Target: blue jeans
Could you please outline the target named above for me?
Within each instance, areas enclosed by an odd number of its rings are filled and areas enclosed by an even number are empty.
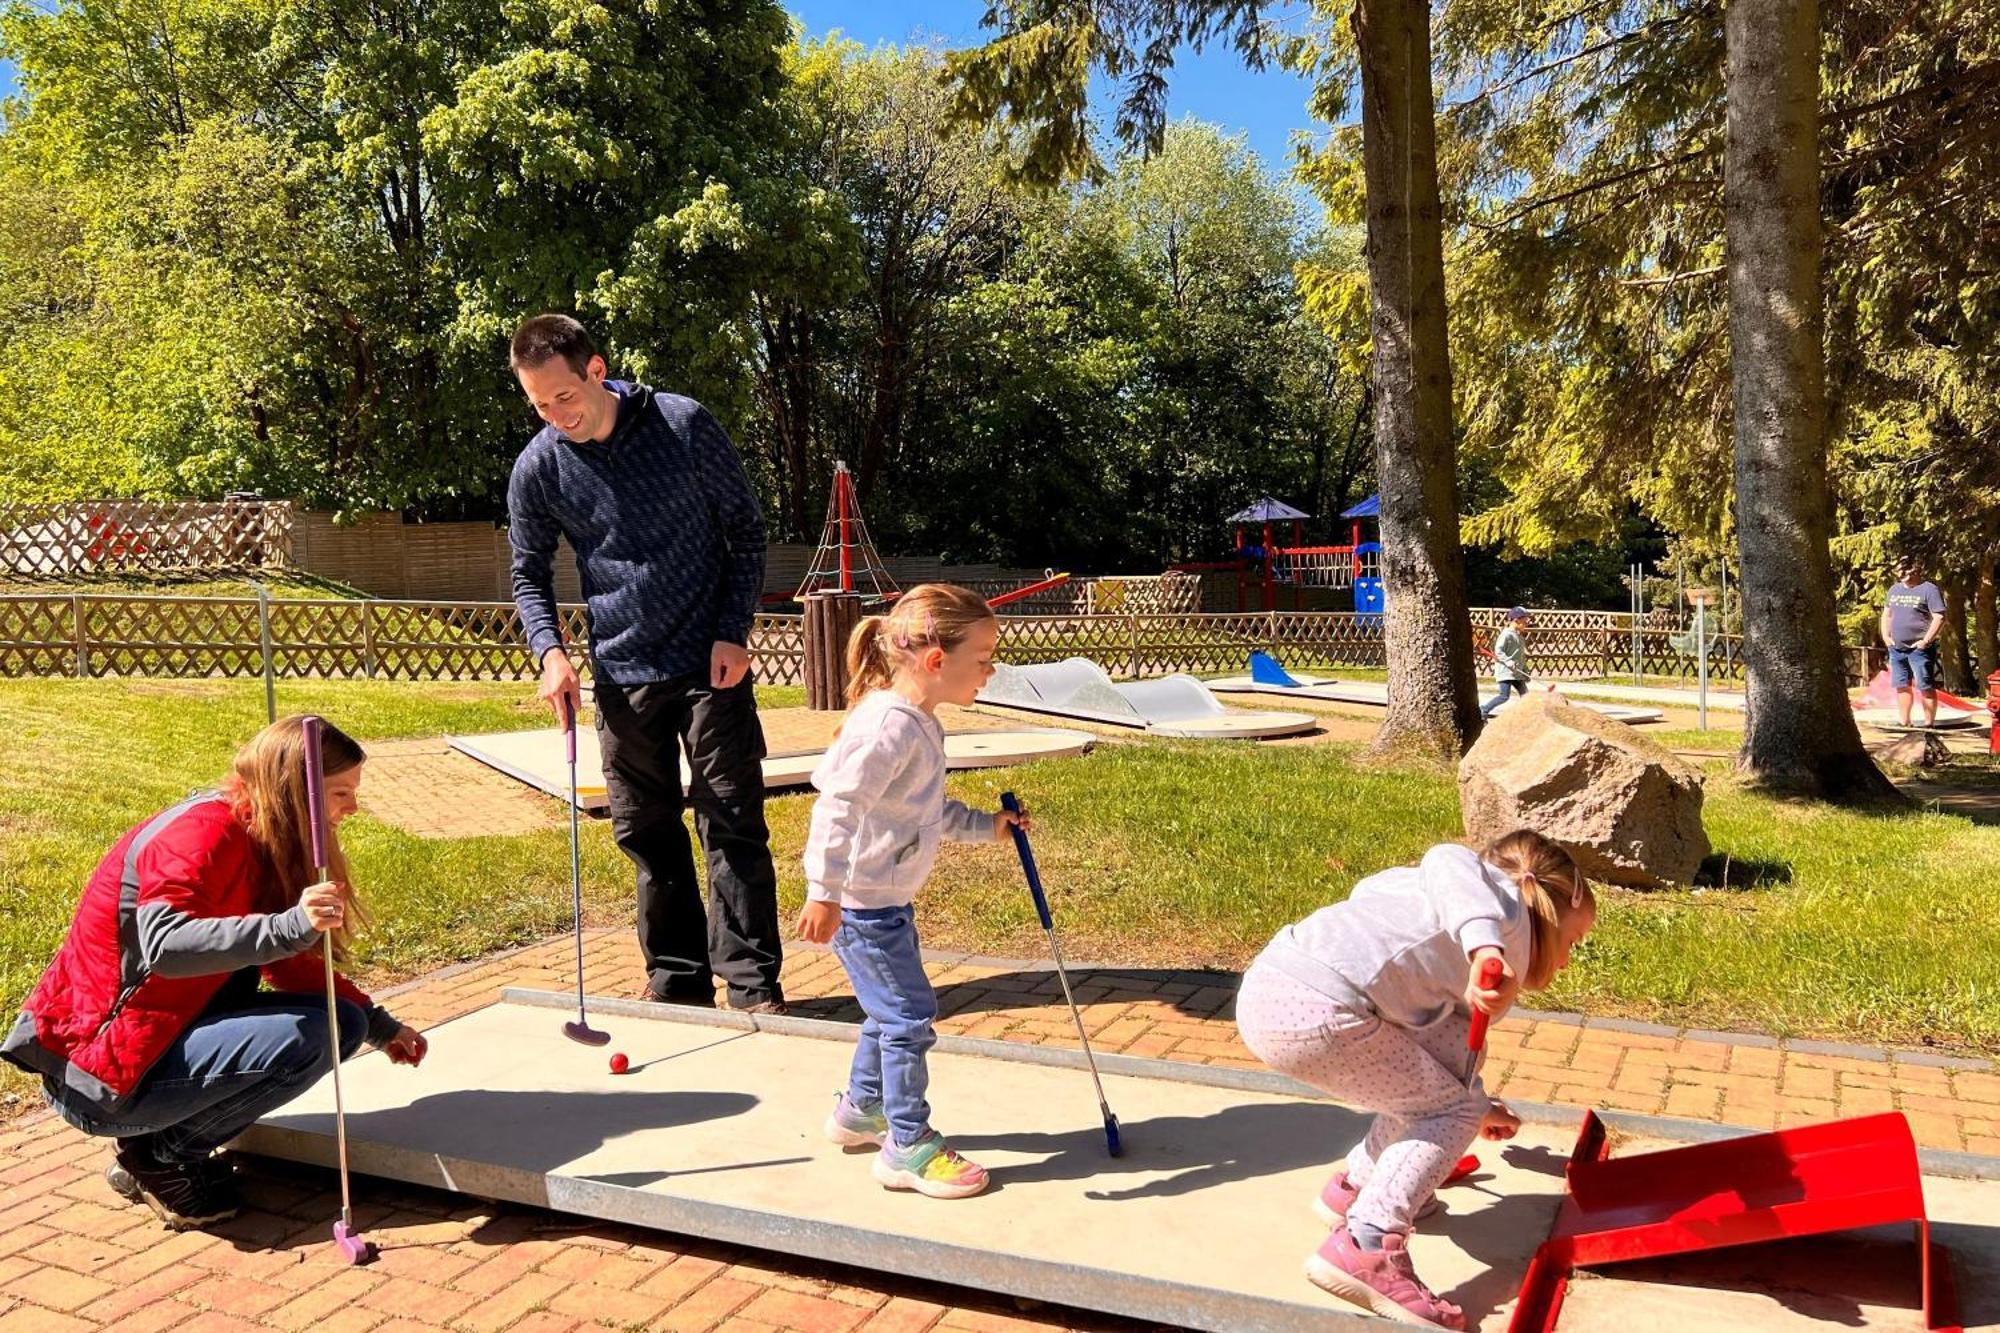
[[[936,1040],[937,999],[920,958],[913,908],[904,906],[872,909],[845,909],[832,944],[846,971],[865,1016],[850,1073],[849,1101],[858,1105],[882,1103],[897,1145],[913,1145],[929,1131],[930,1108],[925,1098],[928,1082],[925,1056]]]
[[[63,1120],[87,1134],[139,1141],[131,1146],[163,1165],[191,1164],[205,1158],[263,1116],[288,1102],[329,1071],[325,996],[257,991],[232,982],[159,1058],[132,1093],[114,1111],[86,1102],[52,1078],[43,1080],[48,1099]],[[366,1037],[367,1015],[359,1005],[337,999],[342,1059],[351,1058]]]
[[[1495,711],[1507,701],[1510,689],[1525,699],[1528,692],[1527,682],[1519,680],[1499,680],[1498,685],[1498,694],[1481,708],[1482,717],[1490,719]]]
[[[1914,678],[1915,689],[1927,695],[1936,689],[1938,655],[1936,644],[1924,647],[1891,647],[1888,654],[1893,688],[1900,690],[1909,688]]]

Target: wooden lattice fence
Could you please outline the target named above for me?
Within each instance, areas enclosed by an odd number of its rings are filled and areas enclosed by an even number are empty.
[[[263,674],[266,627],[273,676],[398,680],[532,680],[539,672],[527,653],[518,613],[512,603],[463,603],[172,597],[119,597],[76,594],[0,596],[0,677],[63,675],[84,676],[244,677]],[[757,616],[752,635],[753,668],[761,684],[797,684],[803,679],[803,631],[798,616]],[[587,642],[587,617],[581,604],[559,607],[566,639],[573,646]],[[575,652],[580,669],[588,669],[582,653]]]
[[[255,677],[264,671],[263,637],[268,623],[272,672],[275,676],[407,680],[523,680],[535,678],[515,607],[508,602],[364,601],[28,594],[0,596],[0,677],[61,676]],[[1281,611],[1243,614],[1003,616],[996,657],[1017,665],[1082,655],[1122,678],[1243,673],[1252,650],[1271,652],[1289,667],[1324,672],[1384,666],[1381,617],[1354,613]],[[1531,672],[1538,680],[1625,679],[1633,674],[1634,637],[1628,628],[1560,627],[1531,628],[1527,639]],[[805,680],[803,617],[762,613],[755,618],[750,644],[756,680],[765,684],[800,684]],[[1637,638],[1640,675],[1692,681],[1698,673],[1691,631],[1644,629]],[[1745,679],[1741,638],[1717,635],[1709,641],[1710,679],[1724,685]],[[567,641],[579,646],[588,640],[585,608],[568,603],[561,608]],[[1863,680],[1871,665],[1866,650],[1856,648],[1852,668]],[[1475,626],[1474,643],[1489,648],[1493,630]]]
[[[291,563],[294,515],[290,502],[247,499],[218,502],[95,501],[66,504],[0,506],[0,573],[21,577],[60,578],[103,573],[178,573],[287,566]]]

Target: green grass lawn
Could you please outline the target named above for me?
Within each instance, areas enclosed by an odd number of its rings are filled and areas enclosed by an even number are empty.
[[[1739,887],[1609,896],[1597,932],[1542,1004],[1691,1025],[1990,1050],[2000,1047],[2000,830],[1934,812],[1884,818],[1774,801],[1734,789],[1726,761],[1711,761],[1707,828]],[[1360,875],[1406,861],[1457,832],[1456,790],[1446,776],[1361,765],[1350,747],[1145,742],[1104,745],[1087,758],[953,776],[953,794],[985,806],[1011,785],[1037,813],[1036,847],[1073,957],[1128,964],[1241,966],[1278,927],[1346,894]],[[0,681],[0,1008],[11,1014],[60,939],[79,888],[105,849],[130,825],[222,774],[233,750],[264,718],[258,682]],[[363,978],[382,981],[542,936],[568,923],[566,832],[450,841],[423,840],[360,815],[346,825],[345,841],[379,921],[363,952]],[[546,725],[525,684],[280,683],[280,710],[318,709],[365,740]],[[1044,945],[1010,848],[949,846],[920,904],[927,944],[1010,956],[1039,957]],[[585,825],[584,867],[590,915],[600,923],[630,920],[630,872],[601,820]],[[798,861],[810,811],[810,793],[775,798],[769,812],[787,922],[804,895]],[[793,689],[759,691],[768,707],[802,702]]]

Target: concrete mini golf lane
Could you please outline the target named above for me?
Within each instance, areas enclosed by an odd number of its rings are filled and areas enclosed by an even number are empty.
[[[1300,1264],[1325,1234],[1309,1207],[1332,1159],[1359,1135],[1361,1118],[1329,1102],[1288,1094],[1272,1076],[1104,1057],[1107,1096],[1122,1123],[1126,1157],[1109,1159],[1089,1079],[1076,1052],[946,1037],[931,1057],[933,1114],[956,1146],[992,1170],[995,1187],[977,1200],[946,1202],[882,1190],[869,1177],[867,1152],[845,1153],[822,1139],[819,1126],[844,1080],[855,1028],[826,1021],[673,1011],[629,1001],[592,1002],[592,1022],[613,1034],[609,1049],[584,1049],[561,1036],[565,998],[510,990],[504,1001],[430,1030],[431,1054],[421,1070],[398,1069],[374,1053],[344,1067],[351,1159],[356,1172],[1188,1327],[1231,1330],[1378,1327],[1303,1281]],[[1481,1144],[1482,1173],[1443,1192],[1448,1212],[1421,1227],[1412,1246],[1420,1272],[1485,1330],[1502,1330],[1527,1261],[1552,1222],[1575,1129],[1569,1124],[1530,1124],[1511,1145]],[[333,1161],[330,1082],[250,1131],[239,1147],[325,1166]],[[1638,1331],[1621,1318],[1576,1322],[1596,1293],[1580,1279],[1562,1327]],[[614,1077],[606,1065],[611,1051],[629,1055],[632,1072]]]
[[[373,1053],[343,1067],[351,1161],[356,1172],[1208,1330],[1340,1327],[1349,1308],[1307,1284],[1300,1265],[1325,1234],[1309,1208],[1333,1158],[1360,1133],[1356,1115],[1324,1101],[1111,1073],[1155,1062],[1105,1059],[1107,1097],[1121,1119],[1126,1156],[1110,1160],[1088,1075],[1075,1053],[945,1038],[931,1057],[933,1114],[955,1145],[993,1171],[995,1186],[979,1199],[946,1203],[876,1186],[866,1152],[845,1153],[822,1139],[819,1127],[845,1077],[855,1028],[811,1019],[760,1019],[754,1032],[611,1000],[591,1005],[592,1023],[612,1033],[609,1049],[589,1050],[562,1037],[563,1009],[518,1002],[525,992],[431,1030],[426,1065],[411,1071]],[[1567,1132],[1551,1128],[1507,1156],[1487,1150],[1488,1179],[1448,1190],[1450,1215],[1429,1224],[1414,1245],[1420,1271],[1495,1328],[1556,1206]],[[333,1161],[330,1082],[323,1082],[242,1140],[249,1151],[327,1165]],[[611,1051],[627,1053],[633,1072],[614,1077],[606,1065]]]

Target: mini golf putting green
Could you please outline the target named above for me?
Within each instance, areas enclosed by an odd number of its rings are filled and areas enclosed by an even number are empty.
[[[856,1028],[820,1020],[672,1011],[632,1001],[593,1001],[592,1022],[612,1034],[608,1049],[582,1048],[561,1035],[575,997],[509,990],[500,1002],[430,1030],[431,1056],[415,1071],[373,1053],[344,1066],[351,1162],[357,1173],[1204,1330],[1363,1328],[1362,1315],[1304,1282],[1300,1264],[1325,1234],[1309,1208],[1334,1156],[1359,1135],[1362,1118],[1272,1075],[1102,1056],[1108,1097],[1122,1124],[1125,1157],[1111,1160],[1080,1052],[945,1036],[931,1057],[933,1114],[953,1144],[993,1172],[994,1188],[975,1200],[943,1202],[880,1189],[869,1176],[867,1152],[845,1152],[822,1139],[820,1125],[844,1079]],[[1573,1114],[1518,1106],[1531,1121],[1510,1145],[1478,1144],[1482,1172],[1443,1193],[1447,1212],[1421,1226],[1412,1245],[1419,1271],[1485,1330],[1502,1330],[1528,1259],[1551,1225],[1574,1132]],[[334,1160],[330,1081],[324,1081],[238,1143],[248,1151],[327,1166]],[[1985,1269],[1961,1256],[1960,1294],[1970,1317],[2000,1288],[1989,1227],[1947,1231],[1954,1246],[1985,1236]],[[1623,1154],[1715,1128],[1613,1116]],[[1945,1182],[1963,1192],[1944,1219],[2000,1218],[2000,1183]],[[1785,1327],[1782,1304],[1750,1297],[1745,1328]],[[1570,1311],[1588,1310],[1596,1294],[1580,1279]],[[628,1054],[631,1072],[610,1074],[610,1052]],[[1847,1276],[1836,1264],[1820,1285],[1837,1291]]]
[[[449,748],[561,800],[569,799],[569,776],[561,731],[545,729],[445,738]],[[1068,729],[1045,728],[982,732],[949,732],[945,741],[947,767],[952,770],[1005,766],[1049,758],[1072,757],[1087,752],[1096,739],[1087,733]],[[595,811],[609,807],[596,729],[586,726],[578,732],[577,801],[579,809]],[[825,751],[821,748],[808,751],[771,754],[761,762],[766,789],[806,786]],[[684,789],[690,775],[684,756],[680,764]]]

